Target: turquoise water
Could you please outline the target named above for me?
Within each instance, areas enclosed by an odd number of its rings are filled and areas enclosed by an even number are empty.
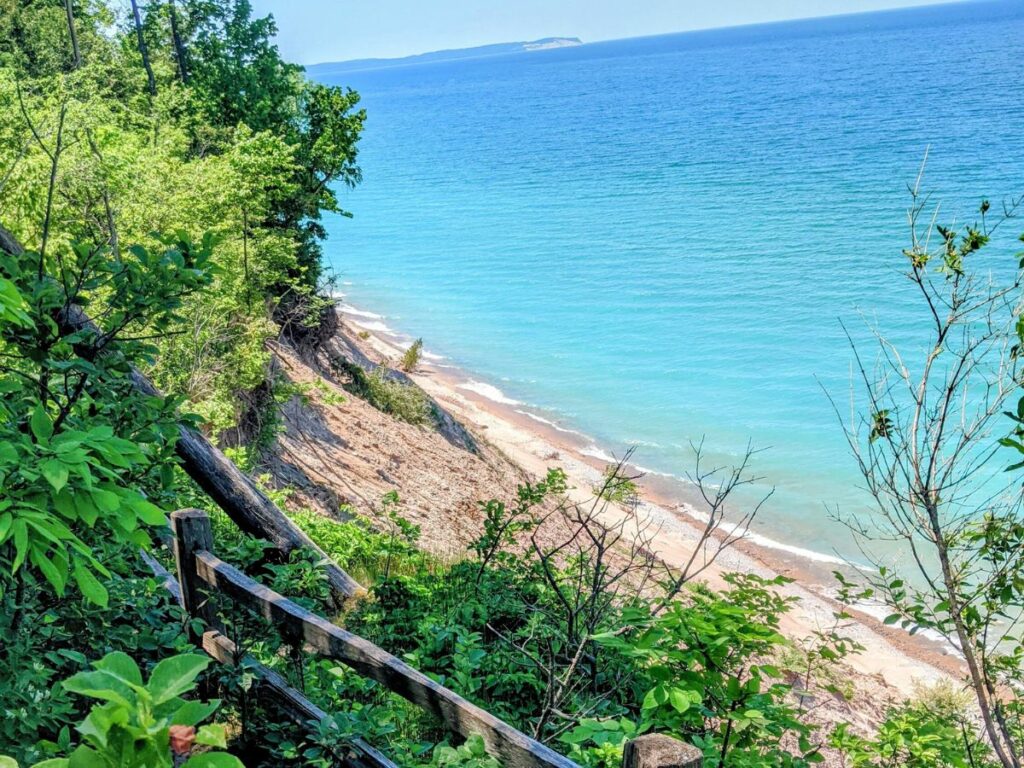
[[[636,463],[656,471],[681,475],[690,465],[688,442],[706,435],[707,447],[722,461],[740,454],[749,440],[764,450],[755,468],[777,490],[758,527],[763,534],[804,547],[853,555],[846,532],[831,520],[825,508],[858,509],[864,504],[853,465],[823,387],[847,402],[851,358],[839,320],[864,337],[863,311],[910,344],[923,318],[900,275],[908,187],[930,147],[925,184],[947,220],[971,218],[982,196],[998,200],[1024,192],[1024,3],[1005,0],[594,44],[582,47],[346,74],[344,82],[360,90],[370,117],[360,156],[366,181],[341,199],[355,219],[329,219],[326,252],[354,306],[382,314],[387,326],[424,337],[428,348],[560,424],[583,431],[606,451],[637,445]],[[991,252],[1009,263],[1022,220],[998,240]]]

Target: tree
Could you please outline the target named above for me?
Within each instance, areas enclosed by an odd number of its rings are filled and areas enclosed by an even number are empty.
[[[255,131],[271,131],[295,147],[295,167],[292,193],[262,220],[263,226],[295,232],[299,238],[297,267],[273,290],[282,300],[276,319],[288,326],[297,314],[301,322],[311,313],[315,320],[319,306],[310,301],[321,276],[319,241],[327,235],[319,221],[324,211],[348,215],[339,205],[331,184],[356,185],[362,178],[357,162],[357,145],[366,117],[355,91],[309,82],[302,75],[302,67],[284,62],[272,41],[277,29],[271,17],[253,18],[249,0],[220,3],[192,0],[186,4],[189,18],[191,81],[214,127],[227,130],[242,122]]]
[[[157,92],[155,76],[153,70],[149,57],[148,49],[143,32],[143,25],[137,0],[131,0],[131,4],[133,19],[137,40],[137,45],[143,65],[147,75],[148,90],[151,95],[155,96]]]
[[[1002,767],[1021,767],[1021,685],[1024,681],[1024,649],[1017,628],[1024,596],[1024,521],[1021,490],[996,470],[1001,415],[1020,382],[1015,329],[1021,325],[1023,262],[1001,284],[987,277],[979,258],[992,233],[1017,207],[1012,203],[997,223],[988,221],[989,202],[981,204],[978,223],[957,228],[925,223],[926,198],[921,195],[919,176],[909,213],[910,245],[903,252],[908,278],[921,307],[927,339],[922,356],[913,356],[919,346],[901,345],[877,332],[877,364],[869,365],[860,346],[853,344],[861,395],[859,418],[845,423],[848,441],[876,508],[874,516],[843,516],[875,570],[864,575],[870,586],[895,611],[886,621],[914,630],[932,629],[954,645],[964,657],[986,737]],[[895,542],[912,566],[894,573],[876,547],[880,541]]]

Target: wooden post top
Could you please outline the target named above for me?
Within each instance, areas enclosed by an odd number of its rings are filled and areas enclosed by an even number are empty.
[[[626,744],[623,755],[623,768],[700,768],[703,764],[703,755],[697,748],[664,734],[647,734],[632,740]]]

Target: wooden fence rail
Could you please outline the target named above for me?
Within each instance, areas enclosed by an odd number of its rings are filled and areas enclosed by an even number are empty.
[[[448,730],[465,737],[478,733],[490,753],[508,768],[580,768],[572,761],[526,735],[433,680],[381,648],[333,624],[252,579],[214,555],[209,517],[199,510],[181,510],[171,515],[182,604],[188,614],[204,619],[210,631],[197,640],[214,657],[226,662],[237,657],[231,642],[219,633],[220,624],[210,595],[220,594],[272,622],[285,635],[320,655],[339,661],[439,718]],[[664,736],[642,736],[626,746],[624,768],[700,768],[701,754],[694,748]],[[264,667],[263,681],[276,689],[279,696],[292,699],[292,708],[320,720],[324,713],[283,682],[276,674]],[[385,762],[377,762],[372,754],[364,764],[383,767],[391,764],[367,745],[361,745]]]

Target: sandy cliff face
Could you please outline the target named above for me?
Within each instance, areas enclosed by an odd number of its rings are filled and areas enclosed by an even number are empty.
[[[422,545],[437,553],[455,556],[464,554],[468,543],[479,535],[481,518],[477,501],[513,496],[517,485],[527,478],[526,472],[478,436],[476,452],[452,443],[435,429],[407,424],[373,407],[366,400],[345,391],[346,375],[332,370],[330,357],[336,349],[328,344],[314,362],[302,359],[294,350],[280,344],[275,350],[284,374],[307,390],[304,398],[295,397],[283,407],[284,431],[279,438],[277,453],[266,466],[279,483],[299,490],[292,501],[332,516],[343,516],[342,506],[350,506],[355,512],[374,518],[384,493],[398,491],[404,517],[423,527]]]

